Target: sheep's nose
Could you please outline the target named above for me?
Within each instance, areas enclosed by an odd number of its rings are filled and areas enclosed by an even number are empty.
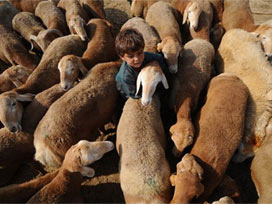
[[[11,127],[10,131],[12,132],[16,132],[17,130],[18,129],[14,126],[12,127]]]

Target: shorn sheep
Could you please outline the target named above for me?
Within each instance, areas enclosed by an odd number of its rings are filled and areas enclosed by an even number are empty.
[[[18,9],[20,11],[25,11],[33,13],[35,13],[35,10],[38,4],[43,1],[47,1],[45,0],[7,0],[10,2],[14,5],[14,7]],[[60,0],[48,0],[55,3],[59,1]]]
[[[111,141],[107,141],[91,142],[85,140],[81,140],[69,148],[65,155],[64,159],[56,177],[48,184],[30,198],[27,203],[83,203],[83,198],[81,197],[80,190],[81,184],[83,180],[83,176],[90,178],[94,176],[95,172],[93,168],[89,167],[89,165],[102,158],[104,154],[114,149],[114,145]]]
[[[185,31],[189,30],[190,33],[186,34],[187,36],[183,35],[184,41],[187,42],[192,39],[197,38],[206,39],[204,40],[210,41],[210,29],[212,25],[213,15],[213,11],[210,3],[209,0],[173,0],[171,3],[175,9],[176,8],[183,16],[183,19],[182,24],[187,24],[189,25],[184,27]]]
[[[176,175],[171,175],[170,179],[171,183],[175,188],[174,195],[170,203],[170,204],[181,203],[185,204],[190,202],[193,198],[197,197],[204,192],[204,188],[203,184],[201,184],[202,177],[204,172],[203,171],[202,167],[196,162],[194,157],[190,154],[188,154],[188,153],[183,156],[182,160],[178,163],[176,168],[177,170]]]
[[[225,33],[220,44],[216,58],[216,68],[218,69],[218,73],[226,72],[230,72],[238,76],[248,86],[251,96],[249,99],[246,113],[245,130],[243,140],[239,148],[238,154],[234,157],[236,161],[242,161],[248,157],[253,156],[255,152],[261,145],[266,136],[266,128],[270,119],[272,116],[272,83],[271,85],[272,77],[272,68],[270,63],[266,60],[265,55],[260,42],[254,35],[242,29],[231,29]]]
[[[194,140],[195,130],[192,116],[198,108],[199,100],[201,91],[205,88],[211,77],[213,69],[212,65],[214,57],[214,49],[211,43],[205,40],[201,39],[193,39],[185,44],[183,54],[179,62],[179,67],[178,73],[174,76],[172,88],[171,93],[171,105],[176,113],[177,122],[170,127],[171,139],[173,140],[174,144],[173,152],[175,156],[180,156],[180,155],[186,147],[192,144]]]
[[[113,26],[108,20],[99,18],[94,18],[89,21],[86,26],[86,30],[89,40],[87,48],[83,54],[82,57],[82,61],[86,68],[89,70],[95,65],[98,63],[107,62],[115,60],[118,58],[115,48],[115,40],[113,34]]]
[[[80,57],[73,55],[67,55],[62,57],[58,64],[58,68],[60,73],[60,84],[63,89],[66,90],[70,89],[74,86],[74,82],[79,81],[80,78],[84,78],[88,71],[84,65],[83,65],[81,57]]]
[[[139,17],[134,17],[125,22],[121,28],[121,30],[129,28],[137,29],[143,36],[145,44],[144,51],[148,52],[152,52],[156,53],[157,51],[157,44],[160,43],[160,38],[156,32],[152,28],[145,20]]]
[[[120,157],[120,183],[126,203],[169,203],[171,195],[170,190],[170,183],[169,179],[170,175],[170,168],[165,156],[166,139],[160,113],[160,105],[159,98],[155,95],[152,101],[149,105],[145,106],[142,105],[140,99],[134,99],[130,98],[126,101],[117,129],[117,134],[116,147]]]
[[[53,29],[46,30],[44,26],[35,15],[29,12],[21,12],[17,14],[16,15],[12,21],[13,29],[19,33],[20,33],[22,37],[28,41],[31,45],[31,50],[32,50],[34,46],[36,49],[41,50],[44,52],[45,50],[48,46],[54,39],[63,35],[59,30]]]
[[[86,12],[85,11],[80,4],[78,0],[60,0],[57,6],[65,11],[65,16],[67,24],[69,28],[71,34],[76,34],[80,37],[82,41],[86,41],[88,40],[85,28],[86,24],[87,23],[89,19]]]
[[[44,53],[40,62],[36,69],[31,73],[25,84],[15,90],[19,93],[32,93],[36,94],[46,89],[47,89],[56,84],[60,82],[60,76],[59,72],[57,68],[59,62],[62,57],[66,55],[73,54],[79,56],[81,56],[86,48],[87,44],[81,41],[80,37],[76,35],[70,35],[66,36],[60,37],[52,41]]]
[[[145,19],[147,23],[155,28],[158,33],[160,37],[161,41],[157,46],[158,51],[163,53],[165,59],[168,65],[170,73],[176,73],[178,69],[178,58],[182,51],[182,40],[179,25],[177,19],[178,11],[170,5],[168,2],[160,1],[155,3],[149,8]],[[160,16],[160,18],[157,17]]]
[[[204,192],[197,198],[196,202],[201,203],[207,200],[214,190],[222,180],[229,165],[231,159],[242,139],[244,130],[245,116],[246,109],[249,96],[249,91],[246,85],[236,76],[230,73],[223,73],[211,79],[207,91],[206,99],[205,103],[198,114],[198,118],[196,121],[196,140],[190,153],[195,157],[198,164],[200,164],[204,171],[202,184],[204,185]]]
[[[49,1],[41,1],[37,6],[35,10],[35,15],[40,18],[44,25],[49,29],[54,29],[58,30],[64,35],[70,34],[69,33],[69,29],[66,22],[65,16],[62,12],[53,2]]]
[[[2,93],[11,90],[24,84],[29,76],[32,72],[33,70],[26,68],[20,65],[15,65],[17,66],[12,66],[10,67],[0,74],[0,93]]]
[[[157,86],[161,81],[165,89],[168,89],[169,87],[166,77],[163,72],[158,62],[156,61],[152,61],[143,67],[138,75],[136,85],[136,95],[137,95],[140,89],[141,84],[142,86],[142,93],[141,102],[143,105],[147,105],[151,103],[153,94],[155,93]]]
[[[97,64],[81,82],[71,89],[54,103],[52,104],[47,112],[36,128],[34,135],[34,145],[36,150],[35,159],[39,161],[44,165],[50,167],[55,168],[60,166],[66,152],[72,145],[82,139],[94,140],[98,138],[91,137],[92,132],[98,128],[100,128],[110,120],[118,105],[119,95],[115,83],[115,77],[122,62],[109,62],[105,63]]]
[[[36,54],[32,53],[30,53],[24,45],[22,41],[19,36],[14,31],[7,29],[4,25],[0,25],[0,59],[4,62],[8,64],[15,65],[21,65],[28,68],[33,69],[35,69],[38,64],[40,59],[39,58]]]

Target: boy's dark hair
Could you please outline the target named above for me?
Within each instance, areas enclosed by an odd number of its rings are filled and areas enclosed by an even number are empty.
[[[135,29],[128,28],[130,29],[125,29],[120,31],[117,36],[115,40],[115,45],[116,51],[119,56],[124,56],[125,53],[134,52],[140,50],[138,49],[143,49],[145,45],[143,36],[140,32]]]

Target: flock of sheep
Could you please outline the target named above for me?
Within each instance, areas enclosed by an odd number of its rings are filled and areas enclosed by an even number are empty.
[[[83,203],[81,185],[85,177],[93,177],[96,171],[89,166],[115,147],[119,156],[119,183],[126,203],[196,203],[212,202],[217,204],[241,202],[241,196],[236,182],[228,182],[226,171],[231,161],[240,162],[254,156],[251,165],[251,176],[258,194],[258,203],[268,203],[272,201],[271,189],[272,169],[271,145],[272,123],[272,21],[258,25],[254,23],[248,0],[132,0],[131,5],[131,13],[134,17],[128,19],[120,29],[134,28],[142,33],[145,41],[145,51],[163,53],[171,75],[165,76],[157,62],[151,62],[142,69],[137,78],[137,92],[142,90],[142,97],[138,99],[129,99],[123,104],[115,85],[115,78],[121,63],[115,51],[115,36],[113,24],[106,17],[103,0],[0,0],[0,118],[3,125],[0,131],[0,174],[0,202],[59,203],[70,202]],[[44,171],[44,175],[20,184],[8,185],[18,168],[25,162],[36,163],[35,168]],[[115,124],[116,136],[115,141],[97,141],[99,137],[105,133],[104,125],[111,121]],[[218,201],[210,200],[212,194],[223,183],[232,191],[227,193],[222,192]],[[169,153],[178,160],[173,174],[169,159]],[[161,82],[166,91],[159,97],[154,94]]]

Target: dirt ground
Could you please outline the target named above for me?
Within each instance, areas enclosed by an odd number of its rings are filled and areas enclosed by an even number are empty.
[[[119,157],[115,149],[105,155],[103,158],[92,165],[96,172],[96,174],[93,178],[85,180],[82,184],[82,195],[86,203],[124,203],[123,195],[120,187],[118,169]],[[257,199],[257,194],[253,183],[250,176],[250,169],[251,159],[245,160],[245,162],[238,164],[231,162],[227,170],[226,174],[235,180],[240,191],[241,200],[236,200],[236,202],[245,203],[256,203]],[[131,17],[130,10],[130,2],[126,0],[104,0],[105,6],[105,10],[107,17],[113,25],[115,36],[119,31],[121,26],[127,19]],[[33,169],[28,165],[24,165],[18,170],[16,175],[10,183],[19,183],[41,175],[40,172]],[[114,126],[109,126],[106,134],[103,138],[115,142],[116,137]],[[169,150],[166,154],[171,167],[172,172],[175,172],[176,164],[180,160],[173,157]],[[217,188],[209,201],[210,202],[219,198],[218,197],[223,196],[220,188]],[[172,146],[169,135],[166,131],[169,142],[169,147],[166,149],[170,150]],[[172,122],[170,121],[166,126],[166,130]]]

